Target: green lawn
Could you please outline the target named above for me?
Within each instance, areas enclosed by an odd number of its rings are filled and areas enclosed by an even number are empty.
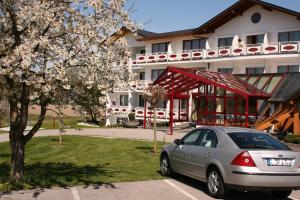
[[[63,136],[63,144],[59,145],[57,137],[46,137],[34,138],[26,145],[26,157],[25,161],[26,165],[25,170],[26,176],[25,183],[19,184],[13,184],[13,189],[30,188],[59,186],[63,187],[75,185],[85,185],[107,183],[131,181],[155,179],[161,179],[162,177],[159,172],[159,155],[153,156],[151,152],[152,146],[151,142],[127,140],[123,139],[108,139],[96,137],[76,136]],[[8,182],[10,153],[9,150],[8,142],[0,143],[0,183],[2,183],[2,190],[6,190],[10,186],[3,183]],[[159,148],[163,145],[159,142]]]

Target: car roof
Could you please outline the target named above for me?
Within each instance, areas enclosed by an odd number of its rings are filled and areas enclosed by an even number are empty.
[[[204,128],[215,130],[217,132],[229,133],[232,132],[243,132],[260,133],[265,133],[254,129],[248,128],[237,127],[219,126],[202,126],[196,129],[206,129]]]

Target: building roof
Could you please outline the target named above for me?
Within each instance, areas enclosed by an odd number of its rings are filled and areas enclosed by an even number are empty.
[[[275,10],[291,15],[295,16],[296,18],[300,20],[300,13],[286,8],[269,3],[259,0],[239,0],[239,1],[223,11],[205,23],[198,27],[194,29],[187,29],[176,31],[160,33],[156,33],[150,32],[152,34],[143,36],[144,37],[140,39],[137,41],[142,41],[158,39],[162,39],[183,36],[192,35],[196,36],[201,34],[210,33],[214,32],[215,29],[221,26],[229,21],[235,17],[244,14],[242,13],[255,5],[259,5],[263,8],[270,11]]]
[[[137,34],[143,37],[150,37],[157,34],[157,33],[152,32],[140,29],[138,29],[137,32]]]
[[[268,100],[271,102],[275,102],[282,103],[288,101],[294,97],[300,94],[300,73],[290,73],[284,75],[284,79],[280,82],[278,86],[274,91],[272,94],[272,97]]]
[[[239,1],[228,8],[224,10],[224,11],[217,15],[207,22],[200,26],[194,30],[194,34],[198,34],[209,33],[214,32],[215,29],[221,26],[229,21],[235,17],[244,14],[242,13],[255,5],[259,5],[263,8],[267,10],[272,11],[273,9],[287,14],[293,15],[299,19],[300,15],[300,13],[286,8],[282,7],[269,3],[259,0],[241,0]]]
[[[182,30],[169,32],[157,33],[155,33],[149,36],[143,37],[145,38],[138,39],[138,41],[142,41],[158,39],[170,38],[175,37],[191,35],[193,34],[194,29],[186,29]]]

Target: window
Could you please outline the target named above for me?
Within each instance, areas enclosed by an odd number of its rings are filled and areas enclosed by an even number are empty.
[[[223,47],[232,46],[233,37],[228,37],[226,38],[219,38],[218,41],[218,47]]]
[[[202,130],[200,129],[196,130],[195,130],[191,132],[185,136],[184,137],[182,140],[182,143],[185,145],[195,145],[199,142],[197,142],[198,140],[201,136]]]
[[[167,102],[166,100],[159,100],[157,106],[157,108],[166,108]]]
[[[196,70],[199,71],[206,71],[206,67],[197,67]]]
[[[164,69],[153,69],[151,72],[151,80],[154,81],[155,80],[163,73]]]
[[[259,34],[261,35],[255,35],[247,36],[247,44],[259,44],[264,43],[264,34]]]
[[[205,130],[202,138],[200,144],[200,146],[204,147],[215,148],[217,146],[218,142],[217,136],[216,135],[214,131],[210,130]]]
[[[139,75],[139,80],[145,80],[145,72],[140,72]]]
[[[158,43],[152,44],[152,53],[167,52],[168,50],[168,48],[169,42],[165,42],[167,43]]]
[[[259,13],[254,13],[251,17],[252,24],[253,23],[259,23],[261,19],[261,14]]]
[[[259,74],[263,74],[264,73],[264,69],[266,68],[263,67],[256,67],[252,68],[246,68],[246,74],[248,75]]]
[[[295,72],[299,72],[299,65],[280,65],[282,66],[278,66],[278,73],[282,73]]]
[[[128,95],[120,95],[120,106],[128,106]]]
[[[140,49],[140,54],[145,54],[146,50],[145,52],[145,49],[141,50]]]
[[[229,136],[236,145],[241,149],[263,149],[282,150],[290,150],[290,148],[266,134],[261,133],[245,132],[237,132],[233,133],[228,133]]]
[[[183,50],[187,50],[200,49],[205,49],[206,43],[206,39],[195,39],[193,40],[184,40],[183,43]]]
[[[187,107],[188,99],[181,99],[181,103],[180,101],[181,105],[180,104],[181,108],[182,109],[187,109]]]
[[[143,95],[139,95],[139,107],[144,107],[144,96]]]
[[[295,31],[283,32],[278,33],[278,42],[296,41],[300,41],[300,29],[299,31]]]
[[[231,74],[233,72],[233,68],[220,68],[219,67],[218,72],[223,73],[227,73]]]

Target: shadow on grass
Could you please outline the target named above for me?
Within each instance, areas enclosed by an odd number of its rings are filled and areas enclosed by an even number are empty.
[[[106,187],[115,188],[114,184],[105,184],[100,181],[106,178],[104,177],[115,177],[118,173],[111,170],[104,169],[105,165],[96,165],[92,166],[88,165],[82,166],[78,166],[71,163],[41,163],[27,164],[25,167],[25,172],[26,174],[24,180],[20,183],[11,183],[9,177],[9,167],[8,163],[0,163],[0,183],[8,182],[12,184],[12,190],[28,189],[41,188],[50,188],[56,186],[64,188],[68,188],[70,186],[76,185],[93,186],[95,190],[102,186]]]
[[[153,151],[153,147],[147,146],[137,146],[136,149],[140,150],[146,153],[152,152]]]
[[[0,153],[0,158],[9,158],[10,156],[10,154],[8,153]]]

